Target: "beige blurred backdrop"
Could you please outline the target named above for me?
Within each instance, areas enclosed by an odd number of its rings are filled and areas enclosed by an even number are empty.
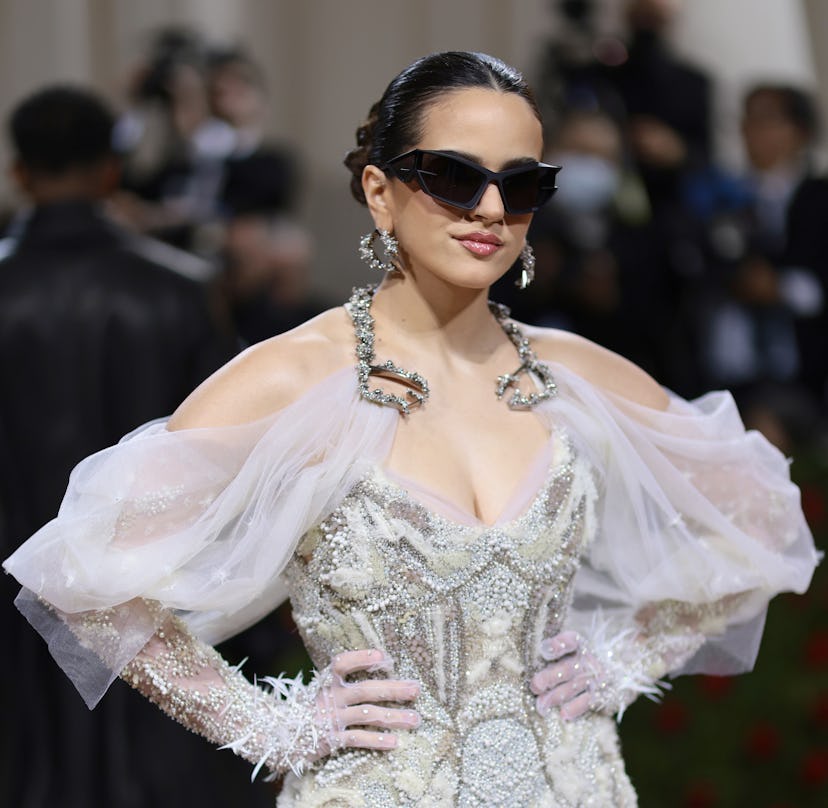
[[[333,297],[344,296],[353,284],[366,276],[356,257],[356,240],[369,226],[368,214],[351,199],[341,158],[352,143],[354,130],[392,76],[416,57],[435,50],[468,49],[489,51],[534,77],[541,52],[559,26],[552,0],[175,0],[0,0],[0,114],[2,120],[19,97],[46,83],[60,80],[91,84],[118,105],[130,71],[152,31],[172,23],[194,27],[216,41],[245,44],[264,69],[271,92],[271,134],[296,148],[304,169],[303,217],[314,238],[313,283]],[[818,45],[828,31],[828,3],[823,0],[686,0],[673,36],[678,49],[712,76],[716,87],[718,152],[727,165],[738,164],[738,102],[744,87],[756,80],[786,80],[815,90],[825,111],[828,107],[828,54]],[[601,27],[618,32],[624,0],[601,0]],[[14,195],[4,173],[0,182],[0,203],[9,204]],[[0,163],[7,164],[8,150],[3,136]]]

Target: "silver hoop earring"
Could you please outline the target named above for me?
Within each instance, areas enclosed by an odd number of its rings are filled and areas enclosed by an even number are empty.
[[[525,242],[520,254],[521,269],[519,278],[515,281],[515,285],[521,289],[526,289],[530,283],[534,280],[536,260],[532,248],[527,241]]]
[[[394,260],[398,257],[399,249],[399,244],[396,238],[388,231],[384,229],[376,229],[360,238],[358,253],[361,259],[366,262],[371,269],[389,273],[399,269]],[[375,241],[378,237],[386,256],[385,260],[376,252]]]

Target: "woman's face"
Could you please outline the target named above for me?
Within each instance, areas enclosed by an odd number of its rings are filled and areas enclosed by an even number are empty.
[[[398,240],[404,270],[418,277],[420,273],[429,273],[453,285],[476,289],[487,288],[511,267],[521,251],[532,214],[506,215],[497,184],[488,185],[476,209],[464,210],[436,200],[422,191],[416,181],[407,184],[393,178],[388,184],[388,204],[392,229]],[[427,107],[424,114],[421,141],[414,145],[419,149],[456,152],[494,171],[500,171],[522,161],[540,160],[543,146],[541,125],[527,102],[517,94],[479,88],[448,91]]]

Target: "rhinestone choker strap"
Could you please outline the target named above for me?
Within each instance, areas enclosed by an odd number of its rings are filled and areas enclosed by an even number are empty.
[[[357,370],[360,393],[363,398],[381,405],[394,407],[405,415],[422,406],[429,396],[428,382],[420,373],[406,371],[390,360],[375,365],[374,338],[374,320],[369,312],[375,288],[370,287],[355,288],[346,307],[354,323],[356,339]],[[509,318],[509,309],[503,305],[489,302],[490,310],[516,348],[521,364],[514,372],[501,375],[497,379],[495,392],[498,399],[502,399],[511,387],[512,393],[508,400],[508,406],[513,409],[526,410],[556,395],[557,389],[553,376],[547,365],[538,360],[520,329]],[[385,392],[379,388],[371,389],[368,382],[371,376],[396,381],[405,387],[405,397]],[[522,393],[519,386],[520,376],[527,374],[539,388],[528,394]]]

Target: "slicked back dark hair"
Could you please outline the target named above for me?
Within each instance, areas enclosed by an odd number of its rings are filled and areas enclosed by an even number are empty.
[[[443,93],[466,88],[486,88],[519,95],[527,102],[539,120],[541,116],[534,95],[520,72],[495,57],[479,52],[449,51],[422,57],[406,68],[391,81],[380,100],[373,105],[365,122],[358,129],[356,134],[357,146],[348,153],[344,163],[352,171],[351,190],[357,200],[364,203],[365,199],[361,184],[362,171],[367,164],[383,166],[392,158],[415,146],[422,136],[422,123],[426,108]]]
[[[85,89],[64,85],[55,85],[41,90],[23,99],[13,110],[8,123],[10,137],[19,159],[30,171],[51,175],[60,175],[71,169],[94,165],[112,153],[112,131],[115,118],[105,103],[93,93]]]

